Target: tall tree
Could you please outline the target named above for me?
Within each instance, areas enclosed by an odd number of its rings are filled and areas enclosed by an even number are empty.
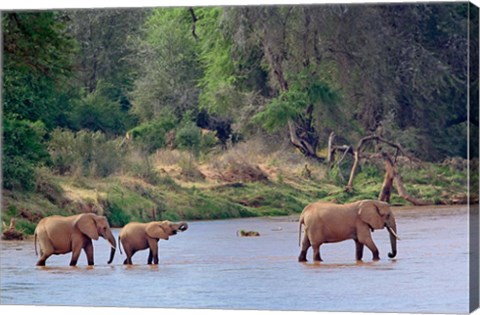
[[[64,113],[69,107],[69,94],[70,88],[65,83],[71,75],[71,59],[74,47],[72,39],[66,35],[65,30],[64,15],[59,12],[13,12],[2,15],[3,37],[3,128],[2,155],[3,187],[10,189],[25,189],[30,190],[34,189],[35,167],[49,159],[44,140],[47,131],[58,125],[64,124]]]
[[[25,12],[19,13],[13,12],[4,14],[2,18],[3,33],[3,111],[7,114],[15,114],[18,118],[33,121],[41,120],[49,128],[62,123],[64,114],[69,105],[68,101],[70,89],[65,83],[72,74],[71,64],[74,51],[74,41],[65,33],[65,16],[59,12]]]
[[[132,93],[133,101],[133,111],[145,121],[161,117],[165,110],[174,112],[179,119],[187,111],[192,110],[197,106],[199,92],[196,84],[201,74],[196,49],[196,39],[191,33],[191,15],[187,8],[163,9],[154,9],[145,25],[143,35],[138,44],[142,53],[138,60],[141,74],[135,82],[135,88]]]
[[[122,110],[127,111],[132,106],[128,94],[133,88],[133,83],[138,74],[136,65],[137,49],[134,41],[143,25],[149,9],[110,9],[78,10],[68,11],[69,23],[68,32],[78,41],[78,53],[76,57],[76,73],[77,85],[87,93],[93,93],[101,87],[103,95],[112,101],[118,101]]]

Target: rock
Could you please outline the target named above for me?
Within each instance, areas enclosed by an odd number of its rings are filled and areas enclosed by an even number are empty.
[[[242,230],[237,231],[237,236],[245,237],[260,236],[260,233],[256,231],[246,231],[242,229]]]

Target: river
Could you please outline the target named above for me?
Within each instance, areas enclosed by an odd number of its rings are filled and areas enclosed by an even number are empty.
[[[134,266],[121,265],[125,256],[118,252],[112,264],[107,266],[109,244],[103,239],[94,242],[96,266],[88,267],[83,252],[76,267],[69,267],[70,254],[49,257],[46,267],[37,267],[33,240],[1,242],[0,260],[1,282],[0,303],[6,305],[51,305],[231,309],[368,312],[467,313],[469,298],[468,210],[466,206],[449,207],[394,208],[400,238],[397,257],[393,260],[387,257],[390,247],[387,230],[374,231],[373,237],[380,251],[381,261],[371,262],[371,252],[365,247],[364,262],[355,262],[355,246],[352,240],[321,246],[323,263],[313,263],[310,249],[307,263],[298,263],[298,224],[295,217],[256,218],[189,222],[189,230],[160,243],[160,262],[158,266],[146,265],[148,251],[137,252],[133,257]],[[238,237],[236,232],[241,229],[259,231],[260,237]],[[114,229],[115,237],[120,232]]]

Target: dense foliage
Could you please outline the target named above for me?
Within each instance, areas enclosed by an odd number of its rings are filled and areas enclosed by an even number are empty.
[[[321,151],[327,144],[328,136],[333,130],[345,144],[354,144],[363,136],[375,133],[399,142],[414,156],[429,161],[440,161],[453,156],[467,157],[468,3],[427,4],[275,6],[80,10],[24,12],[5,12],[2,17],[3,39],[3,187],[9,189],[34,190],[36,168],[45,165],[60,174],[76,172],[86,176],[104,177],[119,171],[126,165],[124,151],[130,140],[145,156],[169,145],[193,152],[197,157],[200,150],[220,145],[225,149],[229,144],[260,135],[295,146],[306,156],[322,160]],[[203,135],[199,127],[210,129],[216,134],[218,142]],[[478,125],[478,117],[469,122]]]

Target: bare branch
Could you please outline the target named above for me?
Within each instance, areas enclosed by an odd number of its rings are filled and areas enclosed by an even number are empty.
[[[191,7],[188,9],[191,15],[192,19],[192,36],[197,40],[199,39],[196,33],[196,24],[195,24],[198,20],[197,16],[196,16],[193,8]]]

